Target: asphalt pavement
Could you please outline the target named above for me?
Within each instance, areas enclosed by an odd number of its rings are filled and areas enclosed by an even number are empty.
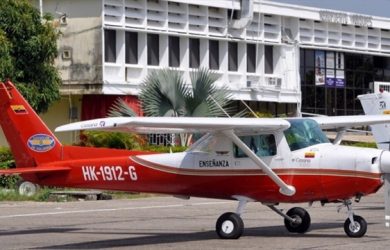
[[[0,249],[127,249],[131,248],[142,249],[279,249],[387,249],[390,245],[390,230],[384,227],[383,197],[382,190],[377,194],[366,197],[359,203],[354,203],[355,213],[365,218],[368,223],[368,230],[366,236],[362,238],[350,238],[345,235],[343,228],[343,224],[346,218],[346,208],[337,213],[338,204],[329,204],[323,207],[318,203],[314,203],[310,208],[307,203],[301,204],[281,204],[280,208],[288,209],[294,206],[300,206],[306,208],[311,215],[312,223],[310,230],[305,234],[294,234],[288,233],[283,224],[283,219],[268,208],[258,203],[249,203],[243,215],[245,230],[243,236],[237,240],[220,240],[214,230],[217,218],[224,212],[235,211],[238,202],[230,201],[192,198],[188,200],[181,200],[176,198],[162,196],[129,200],[82,201],[58,203],[50,202],[0,202]]]

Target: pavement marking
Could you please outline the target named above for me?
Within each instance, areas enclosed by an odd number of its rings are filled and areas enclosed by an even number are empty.
[[[153,206],[131,207],[115,208],[97,209],[75,210],[66,211],[54,212],[32,213],[22,214],[6,215],[2,215],[1,214],[0,219],[14,218],[21,217],[34,217],[38,216],[55,215],[70,214],[81,213],[102,212],[122,211],[127,210],[151,209],[158,208],[171,208],[180,207],[193,206],[214,205],[215,205],[231,203],[234,201],[221,201],[219,202],[204,202],[185,204],[160,205]]]

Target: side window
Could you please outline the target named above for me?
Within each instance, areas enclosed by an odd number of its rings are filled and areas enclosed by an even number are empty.
[[[265,135],[243,136],[239,138],[258,156],[261,157],[268,156],[272,156],[276,155],[277,150],[276,143],[274,135],[270,134],[269,135]],[[239,148],[235,145],[234,146],[234,154],[236,158],[243,158],[248,156]]]

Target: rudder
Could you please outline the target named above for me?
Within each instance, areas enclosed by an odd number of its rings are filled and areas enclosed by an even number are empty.
[[[61,158],[62,146],[58,139],[54,135],[32,108],[16,88],[9,80],[5,82],[0,82],[0,124],[12,151],[17,167],[33,167],[43,163],[57,161]]]

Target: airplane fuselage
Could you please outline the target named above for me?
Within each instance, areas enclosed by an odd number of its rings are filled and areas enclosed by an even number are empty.
[[[160,193],[174,195],[229,199],[233,199],[237,196],[243,196],[258,201],[268,203],[275,203],[284,202],[288,203],[312,201],[329,201],[342,200],[359,195],[366,195],[377,191],[382,184],[381,176],[376,159],[380,158],[381,150],[363,148],[359,150],[351,147],[333,145],[329,143],[325,143],[295,151],[287,155],[277,155],[263,158],[269,165],[287,184],[292,185],[296,188],[296,194],[292,196],[287,196],[280,194],[278,186],[260,169],[249,158],[237,158],[229,151],[199,152],[193,151],[169,154],[144,154],[140,152],[122,151],[111,151],[114,156],[72,160],[66,160],[51,164],[70,167],[71,171],[37,175],[38,179],[31,180],[43,185],[141,192]]]

